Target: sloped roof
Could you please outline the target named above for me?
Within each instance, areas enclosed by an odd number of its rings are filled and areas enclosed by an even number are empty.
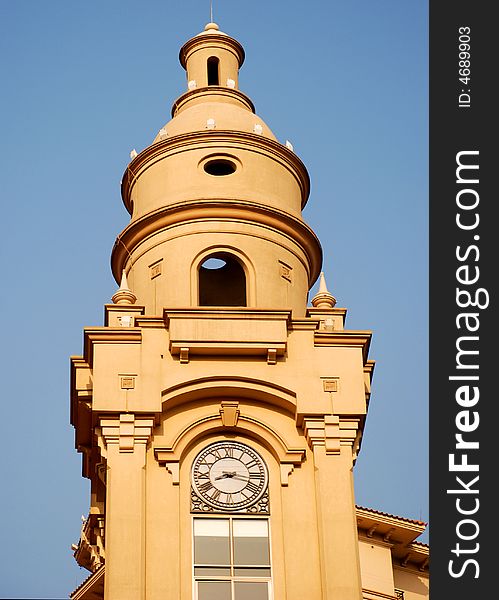
[[[429,559],[429,545],[414,540],[426,530],[427,523],[422,521],[394,515],[381,511],[369,508],[361,507],[356,505],[357,525],[359,534],[378,542],[389,544],[391,548],[392,559],[394,564],[403,567],[411,566],[421,571],[427,570]]]

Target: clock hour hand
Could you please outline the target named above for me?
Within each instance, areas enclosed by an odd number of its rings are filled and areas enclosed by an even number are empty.
[[[225,471],[219,476],[214,478],[217,480],[227,478],[234,478],[232,477],[236,476],[236,472],[231,472]]]

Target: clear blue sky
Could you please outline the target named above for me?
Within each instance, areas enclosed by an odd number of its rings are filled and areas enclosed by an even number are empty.
[[[69,424],[69,355],[82,353],[82,328],[103,323],[103,306],[117,289],[109,268],[110,250],[129,217],[120,200],[119,185],[131,148],[144,149],[169,118],[171,104],[186,88],[185,74],[178,61],[178,48],[209,21],[209,0],[105,0],[0,0],[1,128],[1,212],[2,414],[0,598],[66,597],[87,575],[74,561],[69,545],[79,539],[80,516],[88,513],[88,482],[81,478],[81,459],[74,449],[73,432]],[[427,359],[428,317],[428,139],[427,2],[417,0],[334,2],[214,0],[214,16],[222,30],[237,38],[246,49],[246,61],[240,73],[240,86],[281,141],[290,140],[312,175],[311,197],[303,215],[322,241],[328,288],[348,311],[347,327],[374,331],[370,355],[376,361],[371,404],[361,452],[355,470],[357,504],[406,517],[428,520],[428,382]]]

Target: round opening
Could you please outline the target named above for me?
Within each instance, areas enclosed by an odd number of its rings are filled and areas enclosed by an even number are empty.
[[[216,176],[224,176],[229,175],[235,172],[236,168],[235,163],[225,159],[215,159],[209,161],[204,165],[204,169],[208,174]]]

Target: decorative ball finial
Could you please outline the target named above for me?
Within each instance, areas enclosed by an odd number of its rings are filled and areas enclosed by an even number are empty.
[[[318,292],[311,301],[313,306],[316,308],[320,308],[329,309],[334,307],[336,303],[335,297],[328,291],[324,274],[325,273],[321,272],[320,277],[320,283]]]
[[[134,293],[129,289],[125,269],[122,272],[122,277],[120,287],[116,293],[112,297],[112,302],[115,304],[134,304],[137,299]]]
[[[213,22],[209,22],[205,27],[205,31],[214,30],[219,30],[219,27],[217,23]]]

